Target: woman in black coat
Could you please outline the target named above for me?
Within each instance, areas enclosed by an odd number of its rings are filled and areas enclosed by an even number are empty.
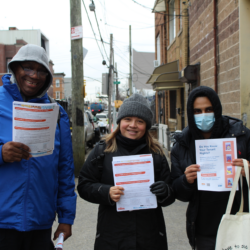
[[[125,100],[119,111],[117,122],[118,126],[116,130],[105,138],[104,144],[100,143],[92,151],[84,164],[79,177],[78,191],[80,196],[84,199],[93,203],[100,204],[99,208],[97,228],[95,244],[95,250],[155,250],[167,250],[167,239],[165,225],[161,207],[169,205],[173,203],[175,199],[172,190],[169,185],[170,179],[170,171],[168,163],[158,142],[152,138],[148,131],[151,126],[152,114],[145,98],[137,93]],[[139,154],[152,154],[154,162],[155,183],[150,186],[151,192],[155,194],[157,198],[157,208],[151,209],[129,211],[117,212],[115,203],[120,200],[124,190],[121,186],[114,186],[112,166],[112,157],[119,156],[137,155]]]

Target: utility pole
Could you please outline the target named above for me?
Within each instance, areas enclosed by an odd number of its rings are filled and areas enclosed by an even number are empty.
[[[119,93],[118,90],[119,92],[118,88],[118,84],[116,84],[116,100],[119,100]],[[117,82],[118,80],[118,76],[117,63],[115,63],[116,79]],[[119,109],[115,110],[118,111],[118,110]]]
[[[72,77],[72,136],[73,152],[75,171],[75,176],[78,177],[80,172],[81,167],[82,167],[85,160],[85,149],[84,126],[84,104],[83,91],[78,91],[83,89],[83,53],[82,38],[74,40],[71,40],[71,55]],[[81,0],[70,0],[70,12],[71,28],[82,25],[81,8]]]
[[[109,70],[109,80],[108,84],[109,86],[108,91],[109,89],[108,94],[108,110],[109,126],[109,132],[111,132],[111,99],[112,95],[113,79],[113,61],[112,63],[113,59],[113,34],[110,34],[110,53]]]
[[[113,132],[116,128],[116,109],[114,104],[113,109]],[[114,71],[116,75],[115,74],[114,81],[116,82],[118,81],[117,76],[117,70],[116,65],[118,64],[114,63],[114,52],[113,54],[113,62],[115,65]],[[114,103],[116,99],[117,100],[116,98],[115,100],[115,96],[116,88],[113,88],[113,101]],[[117,88],[118,85],[119,84],[115,84]]]
[[[132,91],[132,64],[131,60],[132,56],[132,50],[131,46],[132,48],[131,41],[131,25],[129,25],[129,72],[130,70],[129,79],[129,84],[130,96],[131,96],[133,92]]]

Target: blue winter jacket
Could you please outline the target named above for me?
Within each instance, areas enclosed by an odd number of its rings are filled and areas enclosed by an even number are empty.
[[[13,229],[20,231],[26,231],[46,229],[51,228],[57,212],[59,223],[73,224],[75,216],[76,204],[76,195],[74,191],[75,186],[74,181],[74,167],[72,153],[72,146],[68,116],[64,110],[60,105],[60,126],[57,125],[55,137],[55,144],[53,154],[12,163],[6,163],[3,161],[2,154],[0,154],[0,228]],[[3,144],[12,140],[12,105],[13,101],[24,101],[16,84],[10,84],[10,75],[4,75],[2,79],[3,85],[0,89],[0,151],[1,153]],[[50,103],[47,93],[40,98],[31,99],[29,102],[36,103]]]

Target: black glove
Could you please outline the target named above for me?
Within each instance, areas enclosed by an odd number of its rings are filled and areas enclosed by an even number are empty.
[[[163,181],[158,181],[154,183],[150,186],[150,191],[157,196],[166,197],[168,194],[168,185]]]

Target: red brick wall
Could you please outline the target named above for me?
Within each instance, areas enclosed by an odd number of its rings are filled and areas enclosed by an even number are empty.
[[[216,39],[217,45],[217,57],[218,73],[217,77],[218,81],[218,94],[221,100],[223,109],[223,114],[240,118],[240,90],[239,67],[239,14],[238,1],[232,0],[217,0],[217,35]],[[190,18],[189,22],[190,36],[190,64],[201,63],[200,72],[200,85],[208,86],[214,89],[214,23],[213,0],[206,0],[202,1],[198,0],[191,0],[191,5],[189,9],[189,14]]]
[[[59,91],[60,93],[60,99],[64,99],[64,77],[62,76],[58,76],[54,75],[53,78],[53,98],[56,99],[56,92]],[[57,79],[60,80],[60,86],[58,87],[56,87],[56,81]]]

